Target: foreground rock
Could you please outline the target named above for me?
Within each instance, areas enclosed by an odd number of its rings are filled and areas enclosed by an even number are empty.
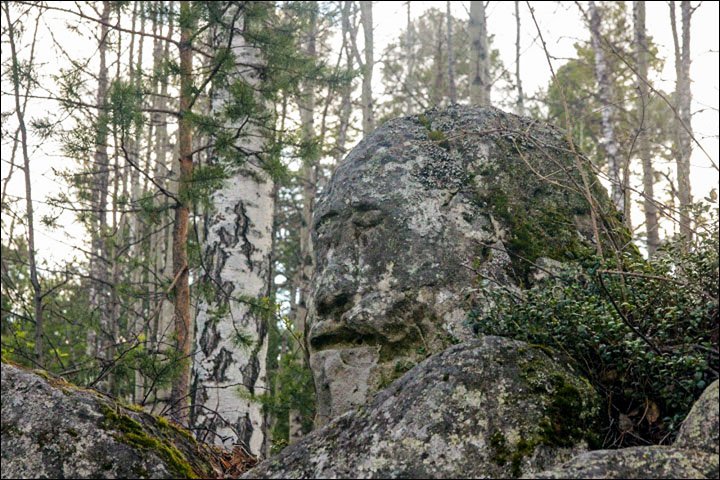
[[[598,478],[613,479],[636,478],[718,478],[720,474],[718,454],[720,447],[718,413],[720,408],[718,400],[719,384],[717,380],[706,389],[694,406],[682,425],[677,439],[672,447],[655,446],[630,448],[615,450],[602,450],[584,453],[553,469],[534,476],[531,478]]]
[[[189,433],[160,418],[124,407],[95,391],[80,389],[62,381],[51,379],[2,362],[1,422],[2,428],[2,461],[1,478],[187,478],[215,476],[209,460],[209,451],[197,444]]]
[[[720,403],[719,399],[720,393],[720,381],[716,380],[705,391],[694,405],[683,424],[673,446],[680,448],[693,448],[717,454],[720,453],[720,424],[719,417]]]
[[[385,390],[376,395],[368,405],[340,417],[246,473],[245,478],[421,478],[457,477],[484,478],[517,476],[523,473],[537,472],[567,458],[584,447],[600,404],[596,394],[590,385],[555,362],[543,350],[509,339],[488,336],[481,340],[454,346],[422,362]]]
[[[469,309],[486,301],[478,296],[477,279],[511,289],[537,278],[536,265],[570,261],[596,250],[588,200],[584,195],[582,174],[562,132],[550,126],[491,108],[456,106],[419,115],[390,120],[361,141],[339,165],[318,203],[313,226],[316,268],[309,311],[311,362],[317,393],[317,420],[318,426],[357,406],[426,357],[455,343],[476,338],[466,320]],[[607,196],[591,171],[585,172],[599,208],[611,208]],[[603,226],[601,243],[610,242]],[[629,237],[613,243],[626,246]]]
[[[531,478],[582,479],[598,478],[609,479],[647,478],[652,479],[681,478],[718,478],[718,459],[717,455],[695,450],[684,450],[671,447],[652,446],[650,447],[635,447],[616,450],[600,450],[581,454],[560,467],[534,476]]]

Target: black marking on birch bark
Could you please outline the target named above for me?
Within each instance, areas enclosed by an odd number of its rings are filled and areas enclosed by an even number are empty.
[[[199,425],[200,419],[204,417],[203,409],[199,407],[204,405],[208,399],[207,392],[202,381],[200,379],[199,375],[194,375],[194,378],[191,389],[192,407],[190,411],[190,416],[189,425],[193,427],[193,428]],[[200,434],[199,430],[195,430],[196,436],[200,440]]]
[[[238,435],[238,442],[248,446],[250,445],[252,434],[254,430],[252,423],[249,417],[249,413],[246,412],[244,417],[240,417],[235,424],[234,428]]]
[[[267,326],[265,320],[260,316],[251,314],[249,311],[243,318],[243,324],[248,325],[254,323],[254,329],[257,333],[257,338],[253,345],[250,355],[250,361],[243,367],[240,370],[243,379],[243,383],[247,388],[251,395],[255,395],[255,388],[260,372],[260,365],[258,360],[260,351],[265,341],[267,333]]]
[[[216,348],[220,340],[220,336],[216,329],[217,321],[211,318],[207,318],[203,331],[200,338],[200,346],[205,357],[209,357]]]
[[[215,357],[213,361],[213,367],[210,379],[218,382],[228,380],[225,374],[228,367],[234,360],[231,353],[223,346]]]
[[[248,237],[251,222],[248,216],[244,202],[240,201],[235,206],[234,211],[236,215],[235,228],[235,238],[239,241],[242,237],[242,245],[240,248],[241,252],[244,254],[249,271],[253,272],[254,266],[252,260],[252,254],[255,249],[254,245],[250,241]]]

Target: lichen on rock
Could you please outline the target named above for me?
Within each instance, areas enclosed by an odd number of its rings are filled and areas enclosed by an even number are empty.
[[[536,260],[564,262],[596,251],[589,204],[574,155],[560,129],[491,108],[455,106],[430,110],[421,115],[391,120],[361,141],[339,165],[318,202],[314,219],[316,267],[309,310],[311,363],[317,392],[317,425],[364,403],[372,394],[393,381],[405,370],[404,366],[417,364],[429,355],[475,336],[467,319],[470,299],[478,301],[475,281],[481,276],[507,288],[517,288],[534,279],[532,265]],[[595,208],[612,210],[607,195],[589,171]],[[610,244],[612,228],[600,228],[602,244]]]
[[[720,381],[715,380],[703,393],[697,401],[684,421],[674,445],[678,448],[692,448],[717,454],[720,453],[720,423],[719,416],[720,404],[719,400],[720,392]]]
[[[614,479],[643,478],[654,479],[679,478],[718,478],[718,456],[694,450],[684,450],[671,447],[655,446],[648,447],[633,447],[615,450],[598,450],[581,454],[556,469],[547,471],[527,478],[562,479],[589,479],[593,478]]]
[[[209,450],[195,441],[190,433],[166,420],[123,405],[93,390],[79,388],[58,379],[2,362],[2,408],[2,478],[205,478],[215,475]]]
[[[592,387],[565,366],[556,362],[542,349],[505,338],[488,336],[478,340],[453,346],[425,360],[375,396],[367,405],[341,416],[248,472],[245,478],[485,478],[514,477],[547,468],[584,449],[593,437],[593,429],[600,407],[599,398]]]

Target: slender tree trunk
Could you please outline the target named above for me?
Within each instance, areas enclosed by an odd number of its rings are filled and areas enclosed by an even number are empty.
[[[158,356],[165,355],[174,348],[174,324],[172,303],[166,296],[165,290],[174,278],[172,259],[172,230],[166,225],[167,217],[163,214],[160,218],[160,230],[153,233],[150,239],[151,253],[154,257],[154,270],[156,278],[164,280],[154,286],[154,294],[157,304],[154,309],[148,336],[151,350]],[[177,154],[176,145],[171,144],[167,126],[168,117],[165,113],[157,112],[151,116],[154,132],[153,150],[155,159],[152,175],[157,183],[173,195],[178,194],[178,183],[176,178],[172,178],[172,169],[168,162],[168,153],[173,159]],[[170,42],[155,39],[153,49],[153,66],[159,94],[154,97],[153,103],[160,111],[168,108],[168,78],[163,72],[164,59],[170,58]],[[144,393],[152,403],[152,410],[165,411],[172,393],[168,387],[160,388],[154,385],[152,379],[148,388],[152,390]],[[163,13],[156,10],[155,15],[158,21],[154,27],[160,35],[162,33]],[[174,22],[170,16],[166,36],[171,39],[175,36]],[[159,207],[170,207],[170,199],[163,195],[159,201]],[[174,1],[167,4],[167,11],[174,12]]]
[[[363,135],[366,136],[375,129],[374,108],[372,93],[372,81],[374,65],[373,21],[372,14],[372,2],[364,0],[360,2],[361,19],[364,35],[364,63],[362,89]]]
[[[188,426],[189,411],[190,361],[192,337],[190,310],[189,272],[188,265],[187,246],[190,205],[190,193],[193,169],[192,152],[193,147],[192,136],[192,128],[189,117],[191,100],[193,95],[192,87],[193,63],[192,41],[193,29],[186,23],[181,25],[180,54],[180,115],[178,129],[180,176],[179,181],[179,203],[175,207],[175,218],[173,234],[174,314],[174,322],[177,341],[177,352],[180,356],[181,368],[180,374],[173,384],[171,395],[171,415],[174,420],[183,425]],[[189,2],[185,0],[180,3],[180,18],[187,18],[191,15]]]
[[[524,96],[522,86],[522,81],[520,73],[521,39],[521,25],[519,7],[519,0],[514,2],[515,9],[516,25],[516,38],[515,47],[516,59],[515,64],[516,68],[515,71],[517,95],[516,106],[516,113],[519,115],[524,115]]]
[[[302,215],[299,234],[300,246],[299,252],[300,262],[296,277],[293,281],[293,288],[298,290],[298,300],[292,315],[294,322],[294,327],[300,338],[305,339],[307,308],[307,301],[309,293],[309,284],[313,268],[310,232],[314,207],[317,185],[317,155],[312,154],[303,160],[300,179],[303,191],[303,200]],[[314,120],[316,104],[314,82],[308,79],[305,83],[299,105],[303,142],[309,144],[316,141],[315,124]],[[289,444],[297,442],[304,434],[302,427],[302,413],[292,408],[289,412]],[[307,40],[306,55],[310,58],[316,58],[317,17],[318,13],[316,6],[310,13],[310,27]],[[302,360],[304,349],[302,345],[295,345],[294,349]],[[308,151],[314,152],[315,148]]]
[[[443,43],[444,37],[442,29],[442,22],[437,22],[436,42],[433,63],[434,71],[434,79],[431,97],[432,104],[436,107],[440,105],[445,95],[444,83],[445,79],[445,65],[443,61]]]
[[[34,339],[34,348],[35,360],[39,366],[44,364],[43,347],[43,325],[42,294],[37,269],[35,253],[34,209],[32,202],[32,195],[30,161],[28,149],[28,137],[24,114],[25,110],[21,103],[19,63],[15,41],[15,33],[9,12],[10,8],[9,2],[5,1],[5,10],[11,54],[13,90],[17,120],[21,138],[20,144],[23,157],[27,225],[28,259],[30,271],[30,281],[33,293],[33,319],[35,324]]]
[[[351,102],[352,88],[352,84],[350,81],[342,90],[337,137],[334,156],[336,164],[345,156],[345,145],[347,141],[347,135],[352,107]],[[349,37],[351,33],[350,24],[350,9],[353,2],[345,1],[341,13],[341,24],[343,43],[343,50],[345,51],[346,63],[346,69],[350,72],[353,68],[352,41]]]
[[[407,72],[405,82],[406,105],[405,106],[406,115],[412,115],[414,112],[413,101],[413,97],[415,89],[414,74],[415,59],[414,34],[413,26],[411,18],[411,1],[406,1],[407,11],[406,49],[406,54]]]
[[[486,19],[484,1],[470,1],[470,20],[469,29],[470,39],[472,43],[471,48],[470,77],[471,75],[470,88],[470,95],[471,103],[482,106],[490,106],[491,102],[490,87],[491,89],[490,68],[490,57],[488,44]]]
[[[638,129],[637,149],[642,162],[643,170],[643,184],[645,223],[646,230],[648,255],[652,257],[659,247],[658,213],[654,198],[654,172],[651,153],[645,123],[645,116],[648,106],[649,97],[646,81],[648,74],[648,47],[645,23],[645,1],[633,1],[634,12],[636,59],[638,74],[636,85],[638,91],[637,110],[639,118]]]
[[[96,124],[95,152],[91,168],[94,172],[91,176],[93,183],[87,187],[92,191],[92,207],[94,211],[90,231],[92,251],[90,258],[90,303],[91,311],[98,314],[100,335],[91,329],[88,334],[89,353],[93,356],[106,358],[106,350],[100,347],[107,345],[106,332],[110,331],[109,304],[106,287],[109,282],[107,243],[105,237],[107,233],[107,194],[110,168],[107,149],[108,139],[108,125],[107,110],[99,109]],[[107,104],[108,80],[106,60],[109,30],[109,20],[111,5],[110,1],[104,1],[101,16],[100,40],[98,48],[99,64],[96,103],[99,107]]]
[[[595,75],[598,86],[600,102],[602,106],[601,118],[602,124],[602,133],[601,146],[608,165],[608,173],[611,184],[611,197],[618,210],[625,212],[625,198],[623,190],[623,182],[621,178],[621,163],[618,146],[614,129],[614,122],[616,118],[612,83],[602,44],[600,12],[593,1],[589,2],[590,26],[592,41],[592,46],[595,58]]]
[[[692,152],[692,143],[691,104],[692,98],[690,86],[690,37],[691,7],[689,1],[681,1],[682,43],[678,39],[675,2],[670,2],[671,23],[674,43],[676,78],[676,85],[675,92],[677,116],[675,120],[676,141],[675,152],[677,175],[677,186],[680,214],[680,233],[685,239],[688,245],[692,237],[691,218],[690,208],[692,203],[692,197],[690,179],[690,159]]]
[[[267,393],[267,352],[268,346],[267,323],[273,312],[267,301],[270,291],[270,261],[273,221],[273,183],[259,166],[265,145],[266,129],[256,117],[249,118],[237,145],[248,154],[248,159],[239,168],[235,163],[226,166],[229,177],[210,198],[215,211],[208,215],[204,243],[204,282],[210,285],[211,294],[203,295],[198,299],[197,318],[197,345],[194,362],[194,394],[193,427],[199,440],[230,446],[241,442],[254,454],[261,454],[266,434],[266,418],[261,404],[253,396]],[[232,34],[231,51],[239,68],[231,74],[230,81],[242,81],[257,88],[260,81],[257,73],[263,66],[261,53],[247,43],[244,37],[245,21],[241,16],[234,28],[218,31],[218,42],[228,42],[227,35]],[[230,92],[224,86],[213,86],[212,111],[221,111],[230,99]],[[239,120],[226,128],[233,132],[245,122]],[[231,6],[225,17],[233,18],[234,10]]]
[[[455,65],[452,31],[452,24],[451,3],[449,0],[446,2],[447,18],[447,40],[448,62],[448,88],[450,104],[455,105],[457,102],[457,94],[455,80]]]

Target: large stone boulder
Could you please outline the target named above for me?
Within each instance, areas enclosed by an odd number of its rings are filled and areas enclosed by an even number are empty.
[[[559,129],[492,108],[457,106],[390,121],[362,140],[338,166],[317,205],[313,227],[316,267],[308,314],[310,329],[308,336],[317,395],[317,425],[321,425],[337,415],[365,403],[367,398],[432,353],[440,352],[451,344],[475,338],[467,319],[470,301],[482,304],[476,282],[479,278],[503,288],[517,288],[534,280],[538,263],[569,260],[596,251],[587,192],[593,193],[597,209],[611,208],[606,194],[590,171],[581,176],[580,163]],[[600,226],[600,243],[607,243],[613,226]],[[627,238],[614,244],[626,245]]]
[[[576,457],[559,467],[533,476],[530,478],[561,479],[618,479],[641,478],[656,479],[679,478],[718,478],[718,456],[696,450],[684,450],[671,447],[653,446],[650,447],[636,447],[614,450],[600,450],[584,453]]]
[[[195,441],[189,432],[162,419],[121,405],[96,391],[81,389],[41,372],[32,372],[2,362],[1,421],[1,478],[191,478],[216,476],[210,461],[210,451]]]
[[[454,346],[427,359],[377,395],[365,406],[340,416],[246,473],[245,478],[499,478],[541,471],[581,450],[592,437],[593,425],[601,404],[593,388],[564,365],[554,361],[543,349],[505,338],[488,336],[479,340]]]
[[[683,423],[676,440],[674,446],[678,448],[690,448],[720,454],[720,425],[719,416],[720,404],[719,400],[720,388],[720,381],[715,380],[703,393],[693,407]]]

